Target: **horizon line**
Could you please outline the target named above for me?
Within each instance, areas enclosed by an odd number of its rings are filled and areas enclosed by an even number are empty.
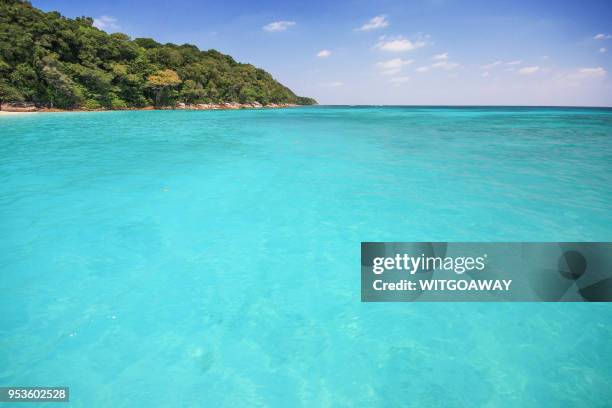
[[[496,107],[503,108],[591,108],[612,109],[612,105],[605,106],[587,105],[500,105],[496,105],[492,104],[488,105],[474,104],[464,104],[466,105],[458,104],[318,104],[314,105],[301,105],[304,106],[330,106],[369,107],[487,107],[492,108]]]

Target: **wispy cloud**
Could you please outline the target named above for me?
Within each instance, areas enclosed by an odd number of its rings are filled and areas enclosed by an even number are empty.
[[[599,47],[599,52],[601,53],[605,53],[607,52],[607,48],[603,47],[601,47],[600,49]]]
[[[608,34],[599,33],[594,36],[593,39],[598,40],[603,40],[612,39],[612,35]]]
[[[536,73],[540,71],[542,69],[538,66],[531,66],[529,67],[525,67],[518,70],[518,74],[523,75],[531,75]]]
[[[322,85],[326,87],[340,87],[344,85],[344,83],[340,81],[332,81],[334,82],[323,83]]]
[[[369,31],[387,27],[388,25],[389,27],[389,22],[386,17],[385,15],[380,15],[375,17],[374,17],[357,29],[357,31]]]
[[[444,52],[446,53],[439,54],[434,56],[433,59],[438,60],[447,60],[449,58],[448,53],[449,52]]]
[[[119,25],[117,24],[118,20],[114,17],[106,15],[99,16],[101,17],[94,18],[93,22],[93,26],[102,30],[109,31],[114,31],[119,30]]]
[[[399,77],[394,77],[390,79],[389,78],[389,82],[398,84],[400,83],[404,83],[410,81],[411,78],[408,76],[401,76]]]
[[[322,58],[326,58],[332,55],[331,51],[327,50],[322,50],[317,53],[317,57]]]
[[[445,60],[438,62],[431,65],[431,68],[436,69],[452,70],[460,67],[460,64],[446,60]]]
[[[423,73],[433,70],[444,70],[449,71],[457,69],[463,67],[459,63],[451,61],[445,52],[445,58],[437,58],[437,62],[430,65],[422,66],[416,68],[416,72]]]
[[[413,63],[413,60],[404,60],[400,58],[391,59],[386,61],[377,62],[376,66],[382,74],[387,75],[393,75],[399,73],[404,66],[408,65]]]
[[[491,63],[487,64],[481,66],[481,69],[485,70],[489,70],[495,67],[502,65],[510,66],[511,67],[519,65],[523,63],[523,61],[521,60],[506,61],[506,62],[499,60],[498,60]],[[545,56],[541,58],[543,59],[547,59],[549,58]],[[515,69],[509,68],[507,69],[511,71]]]
[[[607,72],[604,68],[600,67],[595,67],[597,68],[580,68],[578,71],[579,76],[583,77],[584,78],[599,78],[604,77],[607,73]]]
[[[276,21],[268,24],[262,27],[264,31],[273,32],[279,32],[284,31],[291,27],[296,25],[296,22],[292,21]]]
[[[394,37],[386,37],[382,36],[380,40],[376,47],[382,50],[390,52],[401,52],[412,51],[416,49],[420,48],[426,45],[425,40],[419,39],[412,41],[407,39],[402,36]]]
[[[488,70],[497,66],[501,65],[504,62],[500,61],[496,61],[491,63],[483,65],[482,68],[483,69]]]
[[[562,80],[563,86],[580,86],[583,81],[592,81],[597,80],[603,78],[607,75],[607,71],[601,67],[595,67],[593,68],[580,68],[571,72],[557,75],[557,79]]]

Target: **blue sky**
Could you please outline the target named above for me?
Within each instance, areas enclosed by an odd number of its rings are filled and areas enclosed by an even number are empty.
[[[109,32],[120,31],[134,37],[151,37],[161,42],[192,43],[203,49],[213,48],[265,69],[298,94],[313,97],[323,104],[418,104],[577,105],[612,106],[612,1],[524,1],[390,0],[368,1],[164,1],[152,0],[144,1],[34,0],[33,5],[47,11],[56,10],[69,17],[85,15],[94,17],[98,26]]]

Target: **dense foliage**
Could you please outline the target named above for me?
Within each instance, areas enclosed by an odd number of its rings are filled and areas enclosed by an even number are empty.
[[[215,50],[201,51],[194,45],[161,44],[149,38],[130,39],[127,35],[119,33],[110,34],[93,27],[93,19],[88,17],[68,19],[55,12],[46,13],[31,6],[28,2],[17,0],[0,0],[0,102],[32,102],[40,106],[63,108],[117,108],[172,105],[177,102],[196,103],[246,102],[313,104],[313,99],[296,96],[291,90],[274,80],[270,74],[249,64],[238,63],[231,57]]]

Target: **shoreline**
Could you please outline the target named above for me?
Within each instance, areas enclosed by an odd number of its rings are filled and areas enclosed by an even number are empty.
[[[92,109],[80,108],[70,109],[48,108],[38,108],[34,106],[1,105],[0,115],[14,115],[38,113],[67,112],[94,112],[117,111],[141,111],[164,110],[230,110],[253,109],[263,109],[286,108],[302,106],[302,105],[283,103],[278,104],[274,103],[264,105],[257,102],[253,103],[247,103],[227,102],[229,103],[209,104],[190,104],[180,103],[175,106],[168,106],[160,107],[148,106],[137,108],[109,109]]]
[[[44,113],[93,112],[136,111],[187,110],[231,110],[254,109],[272,109],[311,106],[366,108],[373,107],[378,108],[382,107],[397,108],[440,108],[463,109],[475,108],[492,109],[496,108],[519,109],[587,109],[610,110],[612,106],[554,106],[534,105],[530,106],[526,105],[320,105],[316,104],[310,105],[284,104],[286,103],[264,105],[257,103],[250,103],[242,104],[233,102],[231,103],[209,104],[186,104],[180,103],[173,107],[169,106],[160,107],[148,106],[138,108],[134,107],[118,109],[93,109],[79,108],[73,109],[45,108],[38,108],[34,106],[19,106],[7,104],[3,104],[0,112],[0,116],[14,116],[23,114]]]
[[[30,114],[37,113],[39,112],[35,112],[27,111],[28,112],[20,111],[0,111],[0,116],[11,116],[15,115]]]

